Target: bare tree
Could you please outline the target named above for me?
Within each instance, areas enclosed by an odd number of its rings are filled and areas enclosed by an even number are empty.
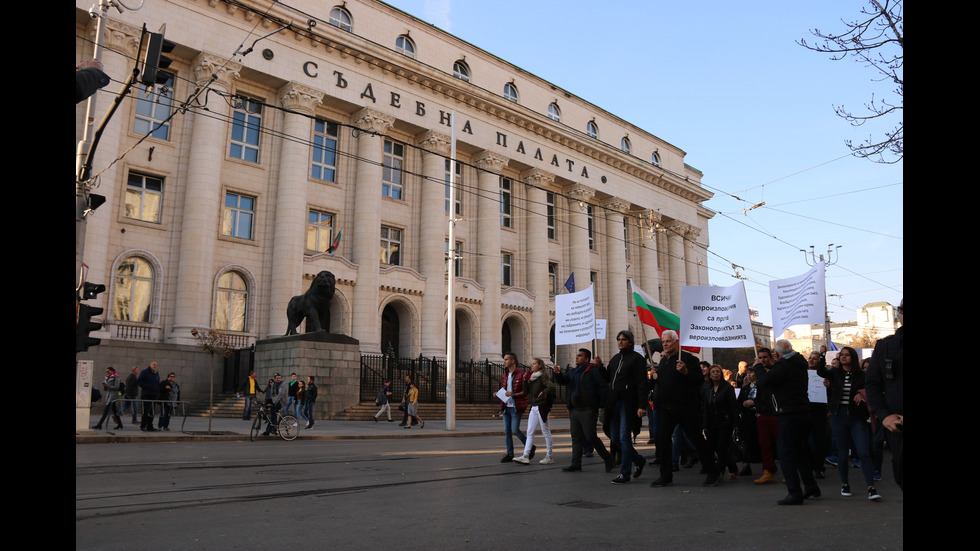
[[[893,100],[872,97],[870,103],[865,104],[866,112],[860,115],[848,110],[842,105],[834,107],[836,114],[858,127],[874,119],[898,117],[898,123],[890,130],[885,132],[884,140],[870,137],[857,145],[850,140],[844,141],[857,157],[869,158],[875,162],[890,164],[900,162],[903,158],[903,33],[902,0],[870,0],[869,5],[861,10],[861,18],[849,22],[842,20],[847,30],[840,34],[823,33],[818,29],[811,29],[811,33],[820,40],[812,45],[804,40],[797,42],[805,48],[830,55],[833,60],[842,60],[849,56],[878,72],[876,80],[890,82],[895,86],[893,92],[898,98]]]
[[[232,356],[233,352],[228,335],[220,331],[213,329],[195,329],[190,332],[198,340],[198,347],[209,356],[210,364],[210,373],[208,427],[208,434],[212,434],[212,423],[214,407],[213,400],[213,382],[214,376],[215,356],[228,357]]]

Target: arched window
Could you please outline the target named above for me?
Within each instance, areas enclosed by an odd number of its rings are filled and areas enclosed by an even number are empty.
[[[468,66],[465,61],[461,60],[457,60],[454,64],[453,68],[454,76],[459,79],[467,82],[471,82],[471,72]]]
[[[623,137],[621,141],[621,150],[625,153],[630,154],[631,152],[631,145],[630,141],[627,137]]]
[[[350,14],[344,7],[337,6],[331,10],[329,18],[329,23],[343,30],[350,32],[353,30],[352,23],[352,19]]]
[[[245,280],[238,272],[228,271],[221,275],[218,280],[218,286],[216,298],[216,304],[215,325],[217,329],[233,331],[246,331],[246,321],[248,292]]]
[[[520,100],[518,94],[516,87],[513,83],[508,83],[504,85],[504,97],[509,100],[516,103]]]
[[[143,258],[136,256],[130,256],[122,261],[116,270],[114,292],[112,306],[114,319],[122,321],[142,322],[147,323],[151,321],[151,310],[154,274],[151,264]]]
[[[596,123],[593,121],[588,121],[586,131],[589,137],[596,139],[598,138],[598,129]]]
[[[397,51],[409,57],[414,58],[416,57],[416,51],[415,44],[409,36],[405,35],[402,35],[396,38],[396,43],[395,47]]]
[[[557,122],[561,122],[561,115],[559,107],[556,103],[551,103],[548,107],[548,112],[547,117]]]
[[[661,162],[661,161],[660,157],[656,151],[652,155],[652,164],[655,166],[659,167]]]

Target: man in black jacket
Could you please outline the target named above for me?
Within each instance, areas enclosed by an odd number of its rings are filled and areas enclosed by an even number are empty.
[[[704,380],[697,358],[692,354],[680,350],[679,339],[675,331],[666,329],[661,336],[664,350],[658,367],[653,376],[655,406],[660,414],[657,430],[657,448],[661,458],[660,478],[651,483],[652,488],[672,485],[672,464],[670,460],[672,452],[672,437],[675,427],[679,425],[695,447],[701,462],[707,473],[704,486],[716,486],[722,474],[715,461],[713,453],[703,437],[698,392]]]
[[[901,326],[894,335],[879,340],[876,344],[866,378],[865,388],[868,402],[872,411],[885,428],[889,447],[893,457],[894,478],[903,491],[903,426],[904,398],[903,381],[904,299],[898,308]]]
[[[607,370],[610,388],[607,394],[605,407],[609,411],[610,437],[618,442],[622,451],[621,473],[613,481],[614,485],[629,483],[631,479],[630,469],[635,463],[636,467],[633,477],[639,477],[646,463],[645,458],[637,453],[632,444],[632,435],[639,432],[639,428],[646,413],[649,385],[644,357],[634,350],[634,337],[630,331],[624,330],[617,334],[617,344],[619,351],[610,361]],[[596,356],[596,365],[602,367],[601,359]]]
[[[808,445],[808,439],[811,427],[808,393],[808,362],[798,353],[793,351],[791,343],[785,339],[778,339],[774,350],[777,360],[767,373],[761,366],[755,367],[760,386],[771,391],[773,404],[778,420],[777,450],[789,495],[776,503],[783,505],[801,505],[805,498],[821,496],[813,473]],[[801,478],[805,487],[801,488]]]
[[[561,470],[568,472],[581,471],[581,466],[584,442],[588,440],[605,462],[606,472],[611,472],[615,466],[611,456],[596,433],[596,425],[598,417],[598,408],[602,406],[608,387],[603,370],[591,363],[591,350],[583,348],[576,353],[576,366],[563,374],[557,365],[553,366],[555,382],[568,385],[566,404],[569,414],[569,422],[572,441],[572,463]]]

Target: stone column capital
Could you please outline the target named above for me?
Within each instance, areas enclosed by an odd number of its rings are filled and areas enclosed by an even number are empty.
[[[448,156],[451,152],[451,137],[445,134],[430,130],[423,133],[417,137],[417,145],[422,148],[422,155],[433,154],[441,156]]]
[[[527,184],[538,187],[545,187],[553,184],[556,176],[549,172],[536,168],[532,168],[525,171],[520,175]]]
[[[616,212],[620,214],[624,214],[628,210],[631,203],[624,199],[614,197],[609,199],[604,202],[604,206],[608,209]]]
[[[354,121],[356,126],[363,131],[369,132],[375,134],[385,134],[393,127],[395,119],[394,117],[369,108],[364,108],[354,114]]]
[[[105,34],[103,40],[103,46],[116,51],[135,58],[138,54],[138,50],[141,34],[141,29],[110,18],[106,20]],[[89,35],[93,42],[95,42],[97,29],[97,25],[94,20],[89,28]]]
[[[572,199],[579,201],[589,201],[594,197],[596,192],[593,188],[580,184],[574,184],[567,188],[566,194]]]
[[[195,81],[200,84],[204,83],[214,75],[216,78],[214,84],[226,91],[232,88],[232,83],[239,78],[242,64],[230,61],[225,58],[207,52],[203,52],[196,57],[192,63],[192,69],[195,75]]]
[[[505,168],[509,162],[509,159],[501,155],[488,150],[483,150],[474,158],[474,162],[478,168],[491,172],[498,172]]]
[[[278,90],[280,104],[288,110],[297,111],[308,115],[312,115],[316,107],[321,104],[324,93],[312,87],[294,81],[288,83]]]

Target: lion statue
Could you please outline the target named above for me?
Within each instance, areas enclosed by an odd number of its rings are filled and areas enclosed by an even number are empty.
[[[316,276],[308,289],[304,294],[295,296],[289,301],[286,312],[288,323],[287,336],[297,334],[297,328],[302,321],[306,319],[306,332],[324,331],[329,333],[330,317],[330,303],[335,292],[336,278],[330,271],[321,271]]]

